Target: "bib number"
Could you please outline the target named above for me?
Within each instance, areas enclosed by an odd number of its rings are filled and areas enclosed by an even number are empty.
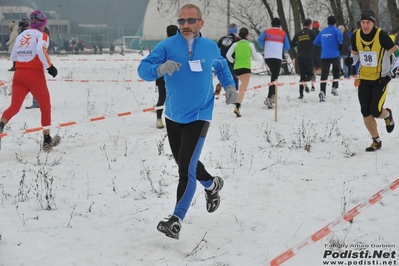
[[[377,67],[377,56],[376,52],[371,51],[369,52],[360,52],[359,55],[360,55],[359,57],[362,66],[373,67]]]

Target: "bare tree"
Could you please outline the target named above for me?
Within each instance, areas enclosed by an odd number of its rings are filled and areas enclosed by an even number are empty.
[[[281,26],[284,31],[285,31],[288,36],[289,40],[290,38],[288,28],[287,19],[286,21],[285,13],[283,5],[283,1],[277,1],[277,9],[278,17],[280,18],[281,22]]]
[[[358,4],[359,4],[361,10],[369,9],[374,11],[376,15],[377,13],[378,15],[378,0],[358,0]]]
[[[349,0],[345,0],[344,3],[345,7],[347,11],[347,20],[343,23],[349,27],[347,28],[354,28],[356,23],[354,16],[354,13],[351,8],[352,4]]]
[[[231,0],[230,6],[234,8],[230,8],[229,13],[230,17],[237,21],[239,21],[241,25],[245,26],[257,35],[259,35],[265,27],[265,20],[268,16],[262,4],[259,0],[248,0],[245,2],[238,0]],[[221,12],[226,11],[225,1],[213,1],[212,7]]]
[[[297,32],[302,29],[302,22],[306,19],[303,8],[302,1],[300,0],[290,0],[293,16],[293,20],[295,32]]]
[[[177,13],[180,8],[186,4],[190,3],[189,1],[173,0],[157,0],[157,10],[161,13],[170,13],[174,12]],[[201,0],[202,4],[201,5],[201,11],[204,15],[209,13],[209,8],[211,5],[212,1],[210,0]]]
[[[359,3],[360,10],[364,10],[367,9],[371,10],[376,14],[377,18],[377,25],[379,21],[378,16],[379,12],[378,5],[378,0],[358,0],[358,5]]]
[[[221,14],[227,14],[227,24],[230,18],[240,22],[244,26],[248,28],[252,34],[259,35],[265,27],[270,26],[270,22],[273,17],[278,16],[281,21],[281,27],[289,36],[294,33],[289,30],[290,26],[294,26],[295,33],[301,29],[303,20],[308,17],[313,20],[316,18],[325,18],[333,14],[337,20],[337,24],[341,24],[345,25],[347,29],[354,27],[358,20],[359,10],[370,9],[379,14],[378,4],[378,0],[359,0],[355,1],[349,0],[289,0],[289,8],[283,6],[288,1],[276,0],[249,0],[245,1],[239,0],[201,0],[200,8],[204,14],[210,14],[210,11],[215,9]],[[177,12],[181,6],[189,2],[189,0],[158,0],[158,11],[166,13]],[[399,28],[399,11],[395,0],[384,0],[388,2],[389,15],[393,28]],[[325,25],[327,20],[320,22]]]
[[[261,0],[261,1],[263,5],[266,9],[270,19],[271,18],[273,17],[273,13],[272,9],[267,0]]]
[[[387,5],[389,13],[390,18],[391,20],[391,24],[393,29],[398,29],[399,27],[399,12],[398,7],[395,0],[387,0]]]

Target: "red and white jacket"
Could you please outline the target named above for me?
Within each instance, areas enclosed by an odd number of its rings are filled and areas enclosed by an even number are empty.
[[[47,50],[49,43],[49,37],[47,34],[36,29],[28,29],[19,34],[15,42],[10,58],[11,60],[16,62],[16,68],[19,69],[25,68],[28,69],[45,69],[49,68],[52,64],[47,52]]]
[[[264,58],[271,58],[282,59],[283,49],[287,51],[290,49],[290,43],[287,35],[283,30],[278,27],[273,27],[267,29],[261,33],[258,38],[258,42],[260,45],[264,47]]]

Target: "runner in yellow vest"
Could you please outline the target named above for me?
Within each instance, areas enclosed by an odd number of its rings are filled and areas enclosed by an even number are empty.
[[[365,151],[370,152],[380,149],[382,146],[377,127],[376,118],[385,119],[387,133],[391,133],[394,129],[394,120],[392,115],[392,111],[388,108],[382,108],[386,99],[388,90],[388,84],[395,73],[399,65],[399,51],[397,47],[389,36],[387,32],[375,26],[376,20],[374,12],[370,10],[366,10],[361,13],[361,29],[357,30],[351,37],[352,49],[352,57],[345,59],[345,64],[349,66],[355,64],[360,60],[358,96],[364,123],[372,138],[373,142]],[[390,61],[390,54],[394,54],[394,59],[392,63]]]

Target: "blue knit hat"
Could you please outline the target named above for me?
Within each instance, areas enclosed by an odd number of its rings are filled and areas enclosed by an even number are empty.
[[[231,33],[236,34],[238,31],[237,25],[233,23],[231,25],[230,23],[228,30],[229,34]]]

